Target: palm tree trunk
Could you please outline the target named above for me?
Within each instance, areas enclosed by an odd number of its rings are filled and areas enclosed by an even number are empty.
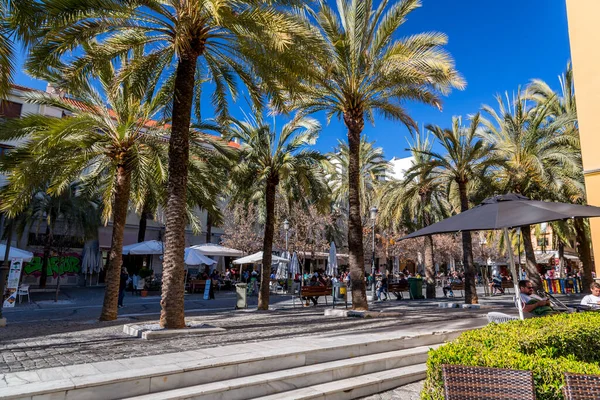
[[[429,235],[424,237],[424,258],[426,278],[426,298],[431,299],[436,298],[436,290],[435,271],[433,240],[432,236]]]
[[[275,197],[278,178],[274,177],[267,180],[266,193],[266,217],[263,244],[263,252],[260,291],[258,301],[258,310],[268,310],[269,306],[270,288],[270,280],[272,257],[272,250],[274,233],[275,215]]]
[[[147,228],[147,219],[149,218],[150,214],[148,210],[148,205],[146,204],[145,203],[140,216],[140,220],[138,232],[138,237],[137,239],[138,243],[144,241]]]
[[[463,263],[465,278],[465,304],[478,304],[477,288],[476,288],[474,264],[472,250],[472,242],[471,233],[462,231],[463,258]],[[460,195],[461,207],[461,212],[467,211],[469,207],[467,191],[467,182],[463,180],[458,183]]]
[[[44,244],[42,264],[42,268],[39,285],[40,288],[45,288],[47,280],[48,272],[47,274],[48,264],[52,243],[52,237],[50,227],[47,222],[45,233],[45,239]]]
[[[574,218],[574,224],[576,232],[576,239],[579,244],[577,248],[580,260],[583,264],[582,285],[583,292],[588,293],[590,289],[590,286],[593,281],[592,272],[593,263],[592,259],[591,244],[585,222],[582,218]]]
[[[542,289],[542,284],[539,272],[538,272],[536,260],[531,237],[531,225],[525,225],[521,227],[523,239],[524,248],[526,257],[526,263],[525,268],[527,272],[528,278],[537,289]],[[513,279],[520,279],[517,277]]]
[[[120,276],[122,264],[122,253],[124,232],[126,221],[131,184],[131,173],[123,165],[117,166],[117,173],[114,191],[112,242],[109,257],[109,263],[105,278],[106,284],[103,306],[100,317],[100,321],[111,321],[117,319],[118,309],[118,300],[120,280]]]
[[[6,242],[5,252],[3,255],[3,260],[0,264],[0,319],[3,319],[2,312],[4,299],[5,289],[9,272],[10,266],[10,262],[9,257],[10,253],[10,249],[13,233],[13,220],[7,220],[10,222],[6,223],[6,216],[4,220],[5,224],[5,229],[8,230]]]
[[[184,55],[180,59],[178,63],[175,81],[175,92],[173,103],[171,136],[169,142],[169,168],[168,191],[166,215],[166,223],[164,253],[160,326],[169,329],[185,328],[184,297],[184,259],[186,215],[186,197],[189,154],[189,129],[193,98],[194,81],[198,54]]]
[[[349,265],[352,295],[352,308],[355,310],[368,310],[368,306],[366,294],[364,257],[362,224],[360,210],[360,139],[361,133],[364,127],[364,118],[362,110],[352,110],[344,113],[344,120],[348,130],[348,145],[349,149],[348,156],[348,172],[349,208],[348,231]]]
[[[211,216],[207,211],[206,230],[206,243],[211,243],[212,241],[212,220]]]

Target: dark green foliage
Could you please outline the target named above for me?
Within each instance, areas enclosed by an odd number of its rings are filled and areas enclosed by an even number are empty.
[[[421,395],[422,399],[434,400],[443,399],[443,383],[441,365],[446,364],[455,364],[526,370],[532,371],[538,400],[562,399],[562,388],[564,381],[564,372],[600,375],[600,313],[578,313],[552,316],[498,324],[490,324],[484,328],[464,333],[454,341],[435,350],[430,351],[427,363],[428,368],[425,386]]]

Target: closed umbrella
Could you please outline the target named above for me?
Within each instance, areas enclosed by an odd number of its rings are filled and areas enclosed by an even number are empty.
[[[544,222],[580,217],[600,217],[600,207],[554,202],[535,201],[518,194],[507,194],[486,199],[479,205],[471,209],[419,230],[401,238],[400,240],[435,234],[463,231],[496,230],[503,229],[511,271],[514,278],[515,294],[519,294],[518,282],[511,244],[507,229],[527,225],[532,225]],[[523,311],[519,306],[519,315],[523,320]]]
[[[338,271],[337,253],[335,244],[332,240],[330,247],[329,255],[328,258],[327,275],[332,276],[337,276],[338,272]]]
[[[398,258],[397,256],[393,258],[393,275],[395,276],[399,275],[400,272],[399,257]]]
[[[290,273],[292,277],[296,277],[294,276],[299,273],[299,264],[297,254],[298,253],[294,252],[290,264]]]
[[[288,263],[287,261],[289,258],[289,254],[285,251],[282,255],[284,259],[286,259],[285,263],[282,261],[278,262],[278,266],[276,274],[276,279],[287,279],[287,267]]]

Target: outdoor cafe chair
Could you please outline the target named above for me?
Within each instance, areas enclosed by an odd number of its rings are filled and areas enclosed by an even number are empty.
[[[21,303],[21,300],[22,296],[27,296],[28,300],[28,303],[31,303],[29,289],[29,285],[23,284],[24,285],[20,285],[18,289],[17,294],[19,298],[19,303]]]
[[[445,400],[499,399],[508,400],[535,400],[535,392],[532,373],[529,371],[480,367],[475,367],[459,365],[442,365],[444,383]]]
[[[600,399],[600,375],[588,375],[569,373],[565,373],[565,385],[563,388],[563,393],[566,400],[595,400]]]

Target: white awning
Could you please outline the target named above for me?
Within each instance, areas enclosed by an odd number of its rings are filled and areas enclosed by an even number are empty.
[[[243,264],[262,263],[263,256],[263,252],[261,251],[239,259],[233,261],[234,264]],[[273,255],[272,256],[272,263],[277,263],[282,262],[286,263],[290,261],[287,259]]]

